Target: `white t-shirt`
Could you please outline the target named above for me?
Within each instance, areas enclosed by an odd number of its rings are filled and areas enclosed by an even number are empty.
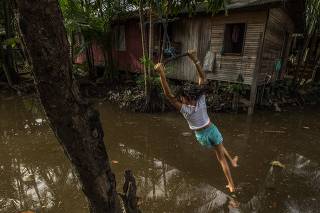
[[[187,121],[191,130],[194,130],[199,129],[204,127],[210,123],[210,119],[207,113],[207,108],[206,104],[205,95],[202,95],[197,101],[196,105],[195,106],[183,104],[180,111]]]

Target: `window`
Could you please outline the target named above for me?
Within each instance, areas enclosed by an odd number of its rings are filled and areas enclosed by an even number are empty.
[[[237,54],[241,54],[243,50],[244,41],[244,37],[245,33],[246,25],[245,23],[236,23],[232,24],[226,24],[225,27],[224,40],[224,44],[223,53],[225,54],[232,53]]]
[[[115,29],[114,34],[114,38],[115,50],[121,51],[125,51],[126,50],[125,35],[125,26],[123,25],[119,25],[121,26],[117,26],[113,29]]]

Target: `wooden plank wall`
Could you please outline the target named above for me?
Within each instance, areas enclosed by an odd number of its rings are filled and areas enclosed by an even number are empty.
[[[288,40],[290,39],[290,35],[294,29],[294,25],[291,19],[288,15],[283,9],[279,8],[274,8],[269,10],[269,16],[266,29],[264,44],[263,51],[262,55],[261,68],[258,78],[258,84],[264,84],[269,77],[267,76],[271,76],[271,81],[276,80],[277,76],[275,69],[275,63],[277,59],[283,58],[283,69],[281,72],[285,69],[289,51],[287,50],[290,48],[288,44],[289,44]]]
[[[259,43],[259,35],[264,32],[267,15],[267,10],[260,11],[256,11],[230,12],[228,16],[222,15],[212,17],[211,15],[201,16],[190,18],[185,17],[172,24],[172,37],[173,41],[182,43],[182,53],[190,49],[197,49],[198,52],[199,59],[202,63],[206,53],[209,50],[216,54],[216,65],[215,72],[207,74],[208,79],[232,82],[236,82],[239,74],[242,73],[246,84],[251,84],[252,78],[252,74],[255,69],[255,65]],[[221,50],[223,46],[225,23],[246,23],[247,27],[245,37],[244,50],[242,55],[234,56],[221,55]],[[195,68],[187,58],[182,58],[170,64],[168,69],[170,70],[168,76],[175,79],[195,81],[196,77]]]
[[[212,15],[207,15],[205,16],[196,16],[191,18],[187,17],[182,17],[177,21],[171,24],[172,35],[171,38],[174,42],[181,42],[181,52],[183,53],[190,49],[196,49],[200,61],[203,61],[206,53],[210,47],[210,35],[211,23]],[[173,62],[167,65],[169,72],[168,77],[170,78],[183,80],[196,81],[196,68],[188,58],[184,57]]]
[[[260,35],[264,33],[267,16],[267,10],[262,10],[260,11],[254,11],[232,12],[227,16],[217,16],[212,19],[212,26],[211,41],[210,50],[216,54],[216,63],[215,72],[207,74],[208,78],[209,79],[232,82],[236,82],[240,73],[244,78],[244,83],[251,85],[252,81],[253,72],[255,71],[255,66],[257,58],[258,50],[259,45],[261,41],[259,39]],[[221,49],[223,48],[224,38],[224,33],[225,25],[231,23],[246,23],[246,29],[244,45],[244,49],[242,55],[225,55],[221,54]]]

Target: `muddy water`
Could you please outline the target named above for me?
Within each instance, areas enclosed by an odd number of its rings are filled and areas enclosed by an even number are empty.
[[[153,114],[144,114],[124,112],[109,104],[97,102],[97,107],[100,111],[105,133],[105,139],[113,170],[117,178],[119,190],[121,192],[123,171],[128,168],[132,169],[137,179],[141,208],[143,212],[163,213],[204,212],[320,212],[320,165],[320,112],[317,108],[296,112],[286,112],[279,114],[268,112],[258,112],[250,120],[246,115],[226,114],[211,114],[211,118],[219,127],[224,136],[224,143],[233,155],[238,154],[240,167],[231,171],[239,190],[236,200],[238,207],[228,205],[231,199],[225,189],[225,179],[212,151],[203,149],[196,143],[183,118],[177,113]],[[20,210],[37,209],[41,212],[79,213],[88,212],[87,203],[69,163],[51,131],[38,103],[34,97],[13,97],[1,96],[0,106],[0,212],[16,212]],[[278,161],[272,166],[271,161]]]

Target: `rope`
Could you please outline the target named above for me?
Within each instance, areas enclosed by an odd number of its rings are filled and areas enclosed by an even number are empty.
[[[167,64],[168,64],[168,63],[173,61],[182,57],[184,57],[188,55],[188,53],[182,53],[184,54],[175,55],[168,59],[167,59],[162,63]]]
[[[156,1],[158,13],[163,27],[164,32],[163,33],[163,44],[162,42],[160,61],[158,62],[162,62],[163,60],[163,54],[164,52],[167,54],[171,55],[171,57],[172,57],[176,56],[174,48],[171,45],[170,39],[169,37],[167,27],[168,29],[168,16],[166,15],[165,21],[164,21],[162,12],[160,2],[159,0]]]

